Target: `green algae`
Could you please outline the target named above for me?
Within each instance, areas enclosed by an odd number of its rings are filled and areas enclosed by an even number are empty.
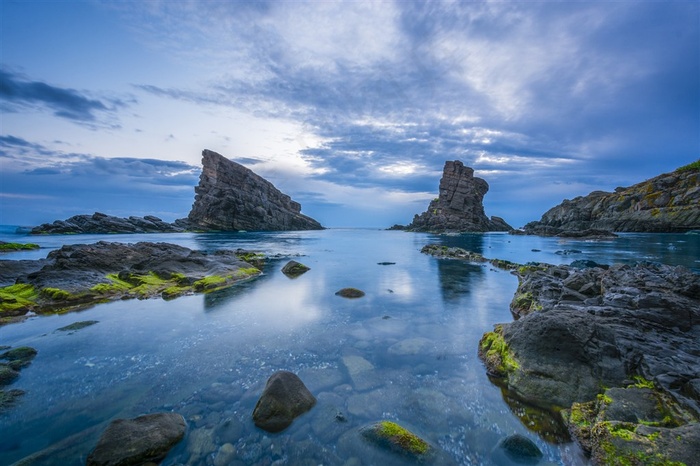
[[[519,369],[520,365],[514,357],[512,352],[503,337],[503,329],[502,325],[496,325],[493,332],[488,332],[483,335],[479,345],[479,354],[484,361],[491,375],[499,377],[506,377],[511,373]]]
[[[1,288],[0,289],[0,313],[13,314],[17,312],[30,309],[35,306],[38,295],[36,288],[30,284],[16,284]]]
[[[427,442],[415,434],[394,422],[384,420],[373,425],[364,431],[364,435],[369,438],[389,446],[393,450],[416,457],[420,457],[428,453],[431,448]]]
[[[0,242],[0,252],[8,252],[26,250],[35,250],[40,248],[39,244],[29,243],[18,243],[4,242]]]

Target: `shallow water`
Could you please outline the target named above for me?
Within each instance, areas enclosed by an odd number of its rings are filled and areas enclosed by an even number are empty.
[[[612,242],[571,241],[500,234],[444,236],[388,231],[347,229],[309,232],[202,234],[39,236],[2,235],[1,240],[40,243],[42,250],[5,254],[2,259],[36,259],[64,243],[159,241],[173,242],[195,249],[245,248],[284,256],[268,262],[261,277],[218,292],[166,301],[159,299],[122,301],[100,305],[78,313],[32,318],[22,323],[0,327],[0,345],[35,347],[39,354],[11,387],[27,391],[17,406],[0,416],[0,464],[9,464],[48,448],[55,448],[39,464],[81,464],[110,419],[166,410],[182,413],[188,422],[188,434],[162,464],[213,465],[233,459],[234,464],[408,464],[407,459],[377,450],[359,437],[357,428],[380,419],[392,419],[427,439],[440,453],[435,464],[496,464],[492,452],[500,439],[516,432],[533,439],[546,456],[542,463],[587,465],[579,448],[552,427],[541,435],[531,429],[548,420],[511,400],[506,404],[499,388],[490,382],[476,353],[479,338],[496,323],[510,321],[509,303],[517,285],[516,277],[491,267],[436,259],[419,253],[422,246],[432,242],[465,247],[489,257],[521,262],[567,263],[580,258],[605,263],[651,260],[700,269],[700,237],[691,235],[625,235]],[[268,377],[280,368],[297,373],[319,401],[315,407],[278,435],[255,428],[250,415]],[[312,268],[296,280],[287,278],[279,270],[292,257]],[[335,296],[336,290],[351,286],[365,290],[366,297],[350,300]],[[99,323],[70,333],[56,330],[70,323],[94,319]]]

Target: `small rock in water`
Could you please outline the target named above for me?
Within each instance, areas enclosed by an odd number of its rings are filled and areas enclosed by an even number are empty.
[[[286,371],[277,371],[268,380],[262,394],[255,407],[252,415],[255,425],[269,432],[280,432],[289,426],[295,418],[311,409],[317,403],[315,398],[296,374]]]
[[[376,264],[381,265],[394,265],[397,263],[393,262],[379,262]]]
[[[518,464],[533,465],[538,463],[543,456],[542,452],[533,441],[522,435],[518,434],[514,434],[503,439],[498,443],[494,450],[492,456],[495,463],[505,465],[514,463]]]
[[[560,255],[564,255],[579,254],[583,252],[580,250],[572,249],[568,249],[566,250],[559,250],[555,252],[555,254]]]
[[[365,296],[365,293],[361,290],[354,288],[343,288],[335,293],[335,295],[347,298],[359,298]]]
[[[310,268],[303,264],[293,260],[290,260],[282,269],[282,273],[291,278],[295,278],[307,272]]]

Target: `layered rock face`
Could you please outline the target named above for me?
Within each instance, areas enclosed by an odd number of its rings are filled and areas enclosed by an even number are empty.
[[[269,231],[324,229],[317,221],[300,213],[301,205],[282,193],[269,182],[242,165],[229,160],[216,152],[203,150],[203,168],[199,184],[195,189],[195,201],[188,217],[190,224],[195,228],[207,230],[223,230],[227,231],[240,230]]]
[[[700,170],[695,167],[661,175],[627,188],[617,188],[613,193],[596,191],[587,195],[568,200],[546,212],[539,221],[528,223],[524,229],[527,234],[556,235],[564,231],[576,231],[592,229],[625,232],[681,232],[700,229]]]
[[[439,197],[431,201],[427,211],[414,217],[413,222],[405,228],[414,231],[426,231],[437,232],[448,231],[469,232],[508,231],[513,228],[498,216],[489,218],[484,214],[483,199],[489,188],[488,184],[485,180],[473,176],[474,170],[465,166],[459,161],[446,161],[439,187]]]

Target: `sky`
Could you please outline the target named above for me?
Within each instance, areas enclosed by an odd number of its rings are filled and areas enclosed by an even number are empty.
[[[0,224],[33,225],[97,211],[120,217],[154,215],[168,221],[187,216],[193,202],[204,149],[213,150],[263,176],[302,205],[302,211],[328,227],[384,227],[408,223],[436,197],[444,162],[459,159],[491,186],[484,199],[486,214],[499,216],[518,228],[563,201],[598,190],[611,191],[672,170],[700,159],[700,3],[693,1],[409,1],[236,1],[152,0],[124,1],[0,0]]]

